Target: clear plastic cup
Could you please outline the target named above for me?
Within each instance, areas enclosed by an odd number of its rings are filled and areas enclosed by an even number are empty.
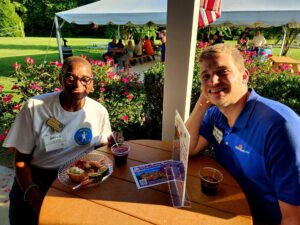
[[[112,153],[114,157],[115,164],[116,166],[120,166],[126,164],[128,156],[130,150],[130,146],[128,144],[120,143],[115,143],[111,148]]]
[[[201,190],[204,194],[209,195],[215,195],[217,192],[219,184],[223,179],[223,174],[218,170],[214,168],[210,167],[204,167],[199,170],[200,181],[201,183]]]

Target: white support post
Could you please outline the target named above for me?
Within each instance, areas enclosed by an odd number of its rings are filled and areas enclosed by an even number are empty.
[[[196,45],[196,39],[197,33],[200,2],[199,0],[182,1],[183,0],[174,0],[168,1],[167,20],[167,31],[165,73],[164,78],[164,89],[163,112],[162,139],[169,141],[173,140],[175,130],[174,126],[175,110],[177,109],[184,121],[188,118],[190,109],[191,93],[193,75],[194,61]]]
[[[284,35],[283,38],[281,47],[279,55],[280,57],[282,54],[284,45],[286,37],[288,27],[287,29],[287,26],[283,26]]]
[[[60,60],[62,64],[63,62],[63,56],[61,43],[60,38],[61,40],[60,34],[60,30],[58,20],[56,15],[54,18],[56,30],[56,38],[59,50]]]

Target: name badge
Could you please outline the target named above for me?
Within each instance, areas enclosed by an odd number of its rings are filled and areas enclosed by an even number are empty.
[[[46,152],[48,152],[59,149],[66,147],[67,143],[67,141],[65,135],[61,133],[55,133],[57,134],[47,135],[43,137],[46,150]]]
[[[213,131],[213,135],[218,143],[219,144],[220,144],[223,138],[223,134],[222,131],[215,126],[214,125]]]

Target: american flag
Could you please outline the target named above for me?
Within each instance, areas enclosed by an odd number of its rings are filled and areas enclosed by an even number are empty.
[[[207,26],[212,23],[221,16],[221,12],[220,8],[221,4],[221,0],[200,0],[200,5],[199,20],[198,24],[200,28],[203,28]]]

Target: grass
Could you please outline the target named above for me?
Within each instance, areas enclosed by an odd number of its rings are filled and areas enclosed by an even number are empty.
[[[56,38],[42,38],[36,37],[16,38],[0,37],[0,84],[9,89],[14,80],[15,79],[8,76],[14,71],[12,65],[16,62],[24,64],[24,59],[28,56],[34,59],[38,64],[44,61],[54,61],[59,60],[59,56]],[[104,51],[88,49],[87,47],[91,45],[92,42],[98,42],[106,46],[110,39],[83,38],[67,38],[68,42],[67,41],[68,46],[71,46],[74,55],[79,55],[84,54],[89,58],[100,59],[101,55]]]

